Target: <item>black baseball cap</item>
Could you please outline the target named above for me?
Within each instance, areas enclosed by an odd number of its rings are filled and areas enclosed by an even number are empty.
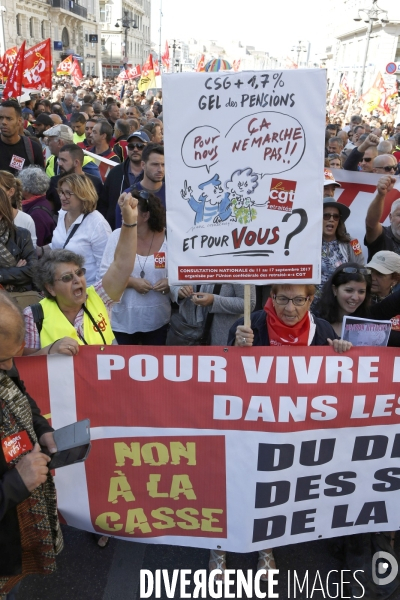
[[[44,113],[40,113],[37,117],[35,121],[33,121],[33,124],[36,125],[36,124],[41,125],[48,125],[52,127],[54,125],[53,121],[49,115]]]

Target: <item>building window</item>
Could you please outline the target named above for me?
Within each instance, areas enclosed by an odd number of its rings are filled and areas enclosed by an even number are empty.
[[[32,39],[34,36],[34,25],[33,18],[30,18],[29,21],[29,34]]]
[[[42,21],[41,24],[41,36],[44,40],[46,37],[46,28],[45,21]]]
[[[101,4],[100,7],[100,22],[103,23],[111,23],[111,4]]]
[[[16,17],[16,21],[17,35],[20,36],[22,35],[21,26],[21,16],[19,13]]]

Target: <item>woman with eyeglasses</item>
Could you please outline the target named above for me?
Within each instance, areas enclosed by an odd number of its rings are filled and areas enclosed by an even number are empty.
[[[346,352],[352,347],[351,343],[339,339],[331,325],[327,321],[316,317],[309,311],[315,292],[315,285],[295,284],[273,284],[271,288],[271,296],[263,309],[252,313],[250,327],[245,327],[243,318],[234,323],[229,332],[228,345],[244,347],[261,346],[290,347],[313,346],[332,346],[335,352]],[[276,568],[272,549],[266,549],[259,552],[259,557],[257,570],[267,569],[267,574],[261,575],[261,580],[268,580],[268,570]],[[219,569],[223,571],[226,567],[226,552],[211,550],[210,563],[210,568]]]
[[[171,315],[171,306],[167,276],[167,242],[165,234],[165,210],[158,198],[149,192],[135,190],[131,193],[138,201],[137,253],[136,260],[125,291],[120,303],[113,308],[112,317],[112,327],[119,345],[165,345],[168,326]],[[121,229],[115,229],[108,240],[104,253],[100,270],[101,275],[106,272],[113,260],[115,249],[121,234]]]
[[[108,345],[114,343],[114,337],[111,326],[110,313],[113,306],[119,302],[127,284],[135,262],[137,237],[137,199],[125,193],[118,198],[123,216],[123,224],[112,263],[101,279],[91,286],[87,286],[83,256],[67,249],[57,249],[47,253],[39,263],[35,276],[37,286],[46,296],[39,304],[24,309],[26,329],[24,355],[62,354],[73,356],[78,354],[80,345]]]
[[[345,222],[350,215],[350,209],[333,198],[327,196],[323,201],[323,223],[321,257],[321,285],[317,286],[316,297],[320,296],[323,284],[328,280],[337,267],[341,264],[349,262],[355,262],[363,266],[365,264],[360,244],[348,234],[345,226]]]
[[[61,204],[57,226],[53,233],[52,243],[38,250],[39,260],[51,249],[67,249],[84,257],[88,284],[93,285],[100,277],[100,266],[103,254],[108,238],[111,233],[111,228],[105,219],[96,209],[98,197],[92,181],[85,175],[72,173],[61,178],[58,183],[58,192]]]

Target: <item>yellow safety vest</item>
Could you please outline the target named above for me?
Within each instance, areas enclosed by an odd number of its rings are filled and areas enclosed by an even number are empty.
[[[54,166],[55,160],[55,155],[51,155],[48,159],[45,166],[45,171],[48,176],[48,177],[52,177],[56,175]],[[85,155],[84,158],[83,162],[83,166],[90,162],[96,162],[90,157]]]
[[[44,318],[40,334],[41,348],[45,347],[62,338],[67,337],[75,339],[81,345],[85,344],[78,336],[75,328],[60,310],[56,301],[51,299],[46,298],[40,302],[43,308]],[[92,285],[87,290],[88,297],[85,304],[86,308],[102,333],[107,345],[111,345],[114,339],[114,335],[111,327],[111,323],[104,303]],[[88,345],[100,345],[104,343],[101,335],[95,328],[87,312],[85,312],[83,323],[83,335]]]

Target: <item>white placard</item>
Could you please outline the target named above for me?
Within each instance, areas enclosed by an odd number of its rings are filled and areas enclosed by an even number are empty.
[[[258,71],[234,73],[191,73],[163,75],[167,208],[170,283],[205,282],[263,283],[267,282],[320,283],[320,273],[326,76],[323,70]]]

